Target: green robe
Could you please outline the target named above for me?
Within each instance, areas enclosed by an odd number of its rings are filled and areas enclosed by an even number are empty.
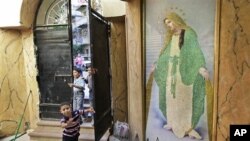
[[[205,86],[205,81],[203,77],[199,74],[199,69],[202,67],[206,68],[205,67],[205,59],[198,42],[196,33],[190,28],[186,28],[185,31],[184,38],[184,42],[182,47],[180,51],[180,56],[178,59],[178,61],[180,69],[175,71],[180,71],[182,83],[186,85],[192,85],[193,83],[193,90],[192,117],[192,127],[195,127],[199,120],[201,115],[204,113],[204,108]],[[155,80],[157,84],[159,87],[159,105],[160,109],[165,116],[166,114],[166,83],[168,71],[168,67],[170,59],[172,59],[170,56],[171,40],[170,42],[167,46],[167,47],[159,57],[158,61],[157,62],[154,74]],[[174,92],[174,88],[173,86],[173,90]],[[184,94],[186,93],[182,93],[180,94]],[[174,94],[177,95],[179,94]]]

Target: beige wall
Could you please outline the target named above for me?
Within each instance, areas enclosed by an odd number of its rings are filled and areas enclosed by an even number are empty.
[[[131,140],[137,140],[142,141],[144,140],[145,124],[145,118],[144,114],[145,108],[143,107],[144,103],[143,84],[143,78],[142,65],[143,61],[142,56],[143,51],[142,46],[142,36],[141,25],[142,27],[141,18],[141,1],[139,0],[134,0],[126,3],[126,20],[127,46],[127,71],[128,85],[128,113],[129,124],[131,128],[131,135],[132,139]],[[136,139],[136,135],[138,135],[138,138]]]
[[[0,64],[1,68],[0,71],[0,101],[1,105],[0,110],[0,134],[9,134],[14,133],[15,129],[22,114],[24,108],[24,104],[27,98],[26,91],[26,85],[24,68],[23,47],[19,45],[22,43],[21,38],[22,36],[20,31],[10,30],[0,30],[0,42],[1,46],[0,51]],[[29,114],[28,111],[24,118],[25,122],[28,118]]]
[[[37,84],[36,78],[38,70],[37,70],[35,50],[36,48],[34,44],[33,31],[34,30],[23,30],[22,33],[23,54],[24,58],[24,63],[26,83],[26,94],[30,94],[29,101],[27,108],[27,109],[30,113],[29,115],[30,127],[33,128],[37,126],[36,124],[39,119],[39,95],[38,82]]]
[[[13,134],[24,112],[23,123],[28,122],[31,124],[31,127],[34,127],[36,122],[38,119],[38,109],[36,104],[38,101],[38,96],[36,79],[35,60],[32,34],[30,31],[10,30],[0,30],[0,45],[1,43],[0,52],[0,89],[0,104],[1,102],[0,111],[0,136],[3,135]],[[24,124],[22,124],[20,131],[24,131]],[[27,101],[27,107],[24,113],[26,103]],[[28,101],[29,92],[31,94]]]
[[[101,0],[101,2],[103,14],[104,17],[114,17],[121,16],[125,15],[125,2],[123,2],[119,0]]]
[[[110,57],[111,59],[112,82],[112,105],[114,113],[114,121],[120,120],[118,121],[128,121],[127,112],[128,111],[127,106],[128,108],[127,101],[127,71],[126,50],[126,46],[125,25],[125,16],[120,16],[122,17],[115,17],[107,19],[111,22],[111,46],[110,44],[111,50],[110,48],[111,55]]]
[[[250,124],[250,86],[249,88],[250,80],[250,22],[249,24],[250,17],[248,14],[250,11],[250,5],[249,1],[245,0],[237,1],[233,1],[221,0],[220,38],[219,59],[219,86],[217,97],[218,95],[218,113],[217,134],[216,141],[224,141],[229,140],[229,124]]]
[[[38,106],[39,97],[38,90],[38,86],[36,80],[36,74],[37,76],[35,53],[33,41],[33,35],[31,27],[33,22],[34,15],[38,2],[38,0],[33,1],[29,0],[23,0],[22,4],[21,17],[22,25],[18,27],[11,27],[4,29],[0,29],[0,94],[0,136],[10,135],[14,133],[24,112],[24,116],[20,130],[21,133],[24,129],[24,124],[25,122],[29,123],[31,128],[35,127],[38,120],[39,113]],[[26,103],[27,103],[26,111],[24,111]],[[12,7],[7,5],[5,6]],[[19,17],[19,14],[16,16]]]
[[[32,28],[36,12],[38,5],[40,0],[23,0],[22,5],[20,19],[20,21],[22,25],[23,26],[27,28]]]

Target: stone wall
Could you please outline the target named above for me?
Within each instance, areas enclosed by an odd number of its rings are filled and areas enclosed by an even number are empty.
[[[111,62],[112,82],[112,103],[114,114],[114,121],[128,121],[127,112],[128,112],[127,91],[127,71],[126,50],[126,46],[125,25],[125,16],[121,16],[119,17],[115,17],[107,19],[111,22],[111,42],[110,46],[111,48],[110,50],[111,54],[110,59],[111,57]]]
[[[30,128],[33,128],[37,126],[36,124],[39,119],[39,93],[38,84],[36,78],[38,74],[36,73],[38,72],[36,63],[37,63],[35,50],[36,48],[34,44],[34,39],[33,30],[25,30],[27,31],[22,31],[22,36],[23,52],[25,64],[24,64],[26,80],[26,94],[30,94],[29,101],[27,109],[31,113],[29,114]]]
[[[1,65],[0,74],[0,104],[1,102],[0,111],[0,136],[12,134],[14,133],[22,116],[23,116],[22,124],[20,129],[21,133],[25,128],[24,123],[28,124],[33,128],[38,118],[38,110],[36,105],[34,104],[38,102],[38,96],[36,78],[34,49],[33,44],[33,37],[32,32],[28,31],[12,30],[0,30],[0,45],[1,43],[0,52],[0,67]],[[27,103],[26,111],[24,111],[26,103]]]
[[[20,18],[20,23],[21,23],[23,27],[27,28],[31,28],[33,25],[34,20],[36,15],[35,16],[37,8],[40,1],[41,0],[21,0],[23,1],[22,3],[22,7],[20,13],[21,11]]]
[[[126,3],[126,31],[127,39],[126,37],[127,51],[126,49],[127,55],[127,65],[128,91],[128,113],[129,113],[128,117],[131,130],[131,140],[135,140],[142,141],[144,140],[145,130],[145,118],[144,111],[145,113],[144,102],[144,97],[145,99],[143,92],[144,89],[143,84],[144,80],[143,79],[143,61],[142,57],[143,53],[142,42],[142,33],[141,29],[142,25],[141,20],[142,13],[141,12],[141,0],[131,0]]]
[[[250,2],[247,0],[221,0],[220,32],[219,61],[219,72],[218,93],[217,95],[218,99],[217,130],[217,134],[216,141],[225,141],[229,140],[229,124],[250,124],[250,86],[249,88],[250,80],[250,22],[249,24],[250,17],[248,14],[250,11]]]

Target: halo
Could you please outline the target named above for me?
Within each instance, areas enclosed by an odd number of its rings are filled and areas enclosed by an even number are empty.
[[[184,11],[183,10],[183,9],[176,7],[178,6],[173,7],[174,6],[170,7],[170,8],[166,10],[166,12],[165,16],[168,14],[173,12],[177,14],[185,21],[186,21],[185,17],[186,15]]]
[[[186,15],[184,11],[180,8],[176,6],[172,6],[168,7],[166,6],[163,8],[161,8],[159,13],[160,13],[157,17],[157,21],[155,26],[156,26],[157,31],[162,35],[164,34],[166,29],[165,28],[165,27],[163,20],[165,19],[168,14],[173,12],[177,14],[185,21],[186,21],[185,17]]]

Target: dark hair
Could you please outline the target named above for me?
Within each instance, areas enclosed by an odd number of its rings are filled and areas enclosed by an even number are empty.
[[[61,107],[66,105],[71,106],[71,103],[69,102],[62,102],[60,105],[60,109]]]
[[[78,73],[82,73],[81,69],[76,67],[75,67],[72,69],[78,72]]]
[[[179,39],[179,48],[181,49],[183,45],[184,41],[185,30],[182,29],[181,32]]]

